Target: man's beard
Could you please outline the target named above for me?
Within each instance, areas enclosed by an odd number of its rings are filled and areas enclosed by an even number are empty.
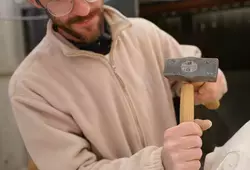
[[[85,43],[90,43],[96,40],[101,35],[103,31],[104,21],[104,17],[102,9],[100,9],[99,8],[91,11],[88,16],[85,17],[81,16],[76,16],[68,20],[67,23],[62,23],[55,18],[56,17],[50,16],[50,17],[53,22],[54,26],[56,26],[57,29],[61,29],[62,30],[71,36],[78,40],[78,42]],[[72,25],[75,24],[83,22],[96,15],[100,17],[100,20],[98,24],[98,31],[94,37],[88,38],[88,36],[82,34],[74,30],[73,31]],[[91,29],[93,28],[83,28],[91,32]]]

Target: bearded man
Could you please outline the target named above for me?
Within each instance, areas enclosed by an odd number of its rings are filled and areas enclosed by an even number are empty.
[[[9,87],[9,94],[15,117],[27,150],[37,166],[41,170],[152,170],[197,170],[201,167],[200,160],[202,153],[202,142],[201,138],[203,131],[211,127],[211,122],[207,120],[196,120],[192,122],[187,122],[177,125],[172,100],[173,95],[178,95],[182,82],[169,80],[163,76],[164,61],[169,58],[177,58],[190,56],[201,57],[201,51],[195,46],[179,44],[175,39],[152,23],[142,18],[127,18],[114,8],[104,5],[103,0],[29,0],[35,7],[45,9],[50,19],[47,26],[47,33],[43,39],[23,61],[12,76]],[[223,73],[219,68],[217,81],[213,83],[208,82],[195,92],[195,98],[196,104],[204,103],[216,100],[220,100],[227,91],[227,83]]]

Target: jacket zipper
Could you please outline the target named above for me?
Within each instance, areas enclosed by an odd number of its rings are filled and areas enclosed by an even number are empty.
[[[131,99],[127,91],[125,84],[122,79],[118,74],[116,71],[116,67],[114,63],[113,56],[113,49],[116,44],[117,44],[118,40],[117,39],[114,43],[113,45],[112,43],[110,54],[110,62],[108,62],[110,65],[114,73],[114,74],[118,81],[125,95],[125,97],[127,100],[131,113],[132,116],[136,125],[138,131],[140,143],[141,143],[142,147],[145,147],[146,145],[144,138],[143,132],[140,125],[138,118],[136,115],[136,112],[131,100]]]
[[[123,92],[124,92],[126,100],[127,100],[131,113],[132,116],[136,125],[138,133],[140,145],[141,144],[143,148],[144,146],[145,148],[146,144],[142,129],[141,128],[139,121],[136,115],[136,112],[129,95],[126,88],[125,84],[122,80],[121,78],[116,71],[116,69],[113,58],[113,50],[116,45],[118,41],[119,40],[115,40],[111,47],[110,54],[110,61],[107,59],[106,59],[104,55],[98,54],[93,53],[93,57],[103,60],[104,60],[105,63],[108,63],[109,66],[113,72],[121,87]],[[73,54],[69,56],[78,56],[82,54],[77,53],[79,54]]]
[[[142,147],[143,147],[147,146],[145,145],[145,141],[143,135],[143,133],[141,127],[139,123],[139,121],[136,115],[134,107],[130,98],[130,97],[127,92],[126,87],[120,76],[116,73],[115,69],[113,68],[114,73],[116,77],[119,82],[120,86],[121,84],[122,89],[125,94],[125,96],[128,102],[129,108],[130,106],[131,114],[136,124],[138,131],[140,143],[141,143]]]

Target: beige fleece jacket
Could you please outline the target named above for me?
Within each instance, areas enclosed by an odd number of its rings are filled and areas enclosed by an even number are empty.
[[[86,51],[78,50],[61,36],[53,31],[51,22],[48,23],[47,34],[41,42],[25,59],[17,69],[11,79],[9,86],[9,94],[15,117],[23,139],[30,155],[40,170],[146,170],[162,170],[161,149],[163,142],[163,133],[168,128],[176,125],[175,116],[173,107],[171,90],[175,90],[172,86],[175,82],[170,82],[163,77],[164,59],[169,58],[189,56],[201,56],[200,50],[193,46],[180,45],[169,35],[148,21],[137,18],[127,18],[111,7],[105,6],[105,17],[111,27],[113,42],[111,52],[106,56]]]

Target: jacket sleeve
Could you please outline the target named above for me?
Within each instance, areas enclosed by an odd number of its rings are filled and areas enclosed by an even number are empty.
[[[112,160],[102,159],[104,160],[98,160],[96,155],[91,150],[90,143],[85,139],[71,116],[58,110],[53,107],[38,94],[30,90],[26,89],[20,93],[16,94],[10,96],[11,103],[18,126],[26,147],[29,153],[39,170],[126,170],[163,170],[161,158],[161,148],[155,147],[148,147],[131,156]]]

